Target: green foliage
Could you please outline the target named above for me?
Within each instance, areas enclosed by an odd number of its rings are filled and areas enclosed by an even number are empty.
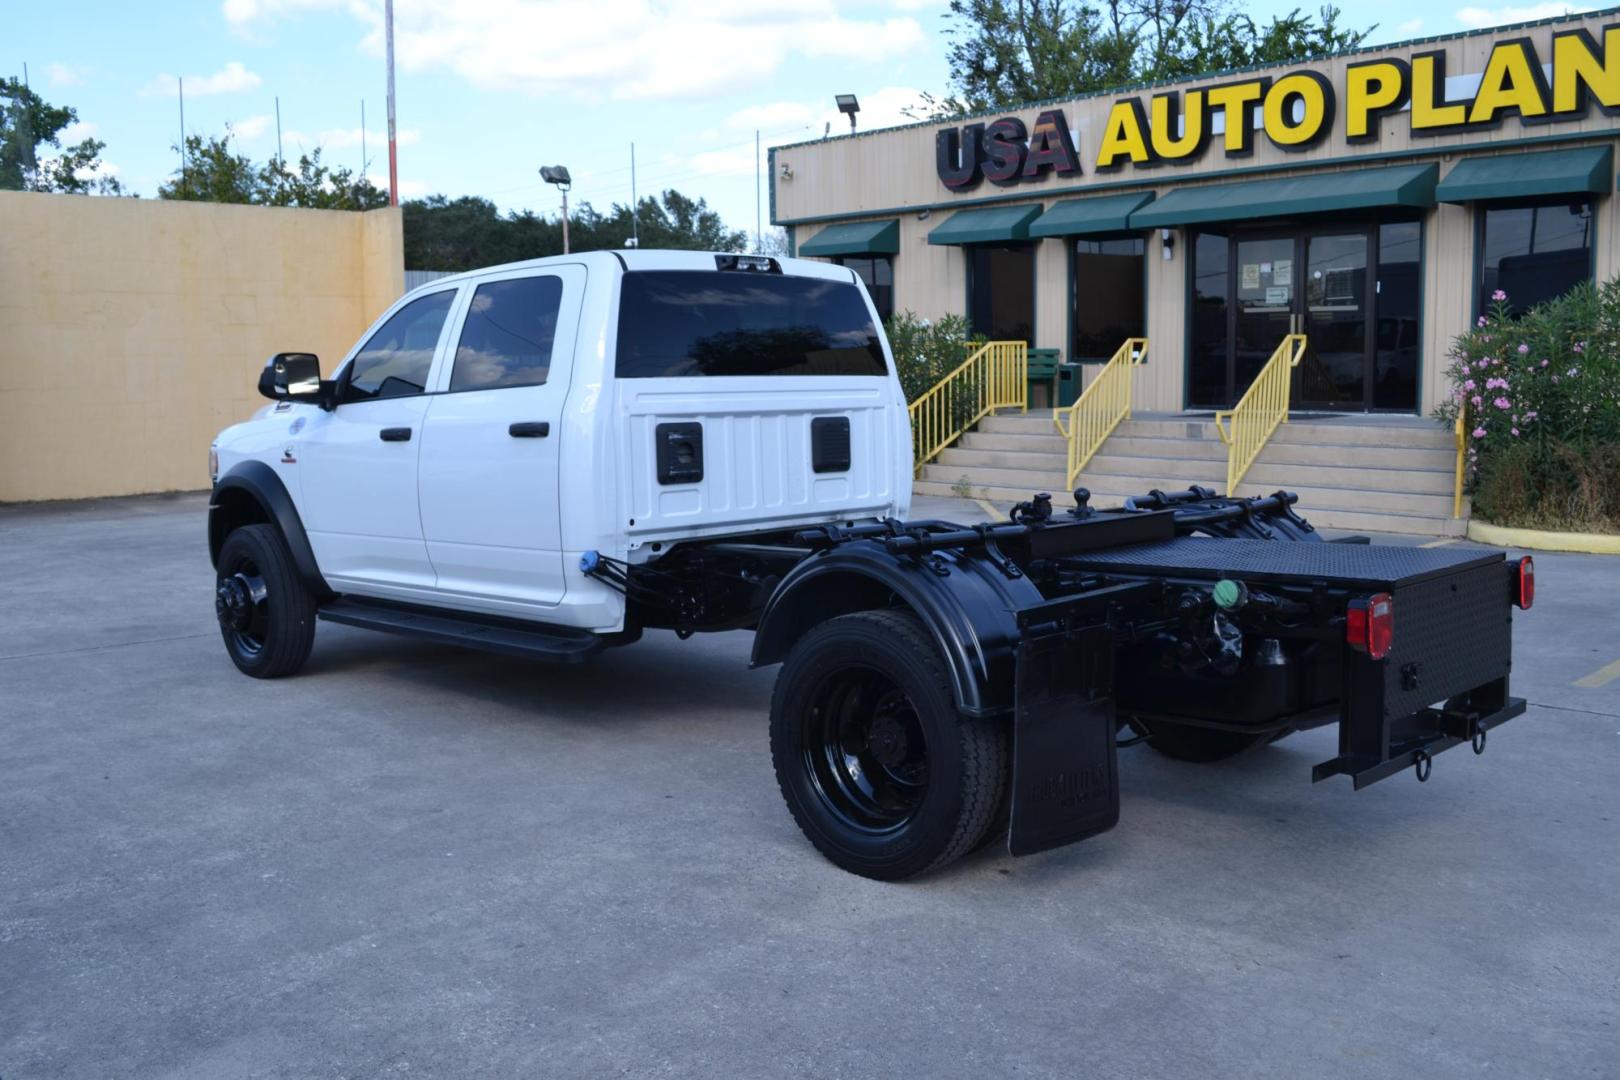
[[[328,165],[321,160],[321,148],[300,155],[296,165],[273,156],[261,165],[232,147],[234,136],[228,127],[223,137],[190,135],[185,138],[184,166],[158,189],[159,199],[267,205],[320,209],[368,210],[387,206],[387,193],[348,168]]]
[[[1434,411],[1437,418],[1450,426],[1464,410],[1468,468],[1477,516],[1503,525],[1620,530],[1620,283],[1619,279],[1598,287],[1586,282],[1565,295],[1518,314],[1505,293],[1496,293],[1490,311],[1453,343],[1448,374],[1452,384],[1451,397]]]
[[[106,144],[90,137],[70,146],[62,146],[59,134],[78,119],[76,109],[50,105],[15,77],[0,79],[0,189],[75,194],[123,195],[122,185],[113,176],[85,177],[101,165],[100,156]],[[41,155],[41,147],[53,148],[56,152]]]
[[[458,271],[563,253],[561,219],[540,216],[532,211],[510,211],[503,215],[492,201],[471,195],[453,199],[438,195],[404,203],[405,259],[406,268]],[[671,188],[658,197],[643,197],[638,204],[635,223],[640,247],[688,250],[743,251],[748,239],[746,232],[727,229],[718,214],[708,208],[704,199],[692,199]],[[585,203],[570,208],[569,235],[571,251],[623,248],[632,234],[630,206],[615,203],[606,215]]]
[[[1133,83],[1177,79],[1226,69],[1296,61],[1357,47],[1374,28],[1351,30],[1339,27],[1340,10],[1328,4],[1314,17],[1295,11],[1259,25],[1232,0],[996,0],[952,0],[947,59],[952,70],[952,95],[942,100],[925,95],[925,107],[939,118],[1004,109],[1032,102],[1072,97]]]
[[[986,339],[972,334],[966,319],[956,315],[947,315],[931,321],[917,316],[908,310],[894,314],[885,324],[885,332],[890,344],[900,381],[909,404],[936,385],[963,362]]]

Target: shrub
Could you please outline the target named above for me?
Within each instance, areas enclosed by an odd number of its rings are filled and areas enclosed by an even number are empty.
[[[961,364],[986,339],[972,334],[965,317],[947,315],[931,321],[907,311],[894,314],[884,325],[894,356],[898,374],[908,402],[912,402],[939,383],[941,379]]]
[[[1436,409],[1436,417],[1450,426],[1463,411],[1468,444],[1467,464],[1476,515],[1504,525],[1620,530],[1620,471],[1620,280],[1598,287],[1587,284],[1523,313],[1515,313],[1507,294],[1497,291],[1490,311],[1453,344],[1448,372],[1452,385],[1451,398]]]

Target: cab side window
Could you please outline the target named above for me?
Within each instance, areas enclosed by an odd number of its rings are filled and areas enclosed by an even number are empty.
[[[480,285],[471,300],[456,353],[449,389],[455,391],[489,389],[541,385],[547,380],[562,296],[562,279],[548,275],[519,278]]]
[[[415,300],[399,310],[370,337],[351,362],[341,396],[344,403],[420,394],[425,392],[437,342],[456,293],[455,289],[447,289]]]

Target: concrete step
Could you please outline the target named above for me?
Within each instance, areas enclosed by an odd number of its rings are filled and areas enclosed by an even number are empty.
[[[1451,495],[1454,483],[1453,470],[1372,467],[1352,465],[1277,464],[1263,459],[1249,468],[1243,486],[1265,489],[1335,487],[1416,494]],[[1225,462],[1220,460],[1130,456],[1102,453],[1094,456],[1082,471],[1077,482],[1089,487],[1141,490],[1139,478],[1172,475],[1219,490],[1225,488]],[[989,470],[1054,478],[1065,475],[1067,462],[1064,453],[1036,453],[947,449],[930,465],[952,475]],[[1172,440],[1162,440],[1170,446],[1178,445]]]
[[[1272,437],[1272,443],[1448,449],[1453,446],[1451,433],[1437,424],[1424,421],[1410,421],[1382,424],[1357,418],[1342,420],[1316,421],[1296,420],[1280,426]],[[1113,437],[1159,437],[1220,442],[1212,420],[1200,417],[1157,417],[1135,418],[1122,422]],[[979,431],[986,434],[1009,435],[1056,435],[1049,412],[1023,414],[1005,412],[985,417],[980,423]]]
[[[1452,509],[1449,488],[1444,492],[1414,492],[1363,487],[1318,486],[1303,482],[1296,472],[1268,482],[1266,473],[1256,476],[1253,468],[1238,492],[1249,496],[1283,488],[1298,493],[1305,505],[1361,512],[1395,513],[1448,518]],[[970,489],[992,488],[1024,492],[1024,499],[1033,491],[1063,492],[1068,489],[1062,469],[1046,472],[1018,469],[971,467],[932,464],[925,466],[920,479],[948,486],[965,483]],[[1224,471],[1217,472],[1206,463],[1204,467],[1169,470],[1156,475],[1133,472],[1126,474],[1099,473],[1088,468],[1078,482],[1094,491],[1123,495],[1139,494],[1153,489],[1180,490],[1194,483],[1220,490],[1224,487]]]
[[[1420,468],[1449,472],[1454,466],[1454,449],[1448,440],[1444,447],[1427,448],[1375,445],[1326,444],[1304,441],[1272,440],[1261,453],[1262,463],[1314,465],[1349,465],[1365,467]],[[1124,424],[1104,443],[1103,452],[1110,455],[1188,460],[1226,460],[1227,448],[1217,438],[1195,439],[1158,435],[1154,436],[1133,435],[1129,426]],[[1011,434],[977,431],[967,433],[953,449],[978,451],[1019,452],[1066,455],[1066,441],[1054,431],[1048,434]]]
[[[1302,492],[1296,510],[1317,528],[1373,533],[1384,533],[1444,537],[1465,535],[1467,518],[1455,519],[1450,518],[1449,499],[1444,516],[1348,509],[1310,504],[1307,494]],[[973,485],[966,493],[968,497],[983,499],[1002,510],[1028,497],[1037,489],[1029,486],[1009,487]],[[956,485],[932,480],[918,480],[913,489],[916,494],[951,497],[964,495]],[[1092,504],[1102,507],[1118,505],[1127,494],[1142,494],[1140,491],[1112,493],[1093,490]],[[1056,500],[1062,508],[1068,500]]]

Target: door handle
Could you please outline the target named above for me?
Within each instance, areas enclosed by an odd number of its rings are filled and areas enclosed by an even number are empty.
[[[548,421],[537,421],[535,422],[515,422],[509,425],[509,435],[516,438],[540,438],[549,436],[550,426]]]
[[[391,427],[379,429],[379,437],[382,441],[391,442],[402,442],[411,440],[412,432],[411,427]]]

